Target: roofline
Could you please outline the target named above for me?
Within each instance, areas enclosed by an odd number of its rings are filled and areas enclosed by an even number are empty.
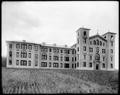
[[[116,34],[118,33],[108,32],[102,35],[103,36],[109,33],[112,34]]]
[[[94,35],[88,38],[91,39],[97,36],[98,37],[102,38],[103,40],[108,41],[106,39],[99,35]]]
[[[92,30],[87,28],[81,27],[79,29],[78,28],[76,32],[80,29],[90,30]]]
[[[16,41],[6,41],[7,43],[11,42],[16,43],[25,43],[30,44],[39,45],[43,47],[48,47],[57,48],[70,49],[75,49],[70,47],[66,47],[54,46],[50,46],[46,44],[46,45],[39,44],[35,43],[28,42]]]

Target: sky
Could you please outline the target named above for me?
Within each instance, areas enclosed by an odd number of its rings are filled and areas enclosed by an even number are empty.
[[[83,27],[91,29],[89,35],[90,36],[97,34],[97,32],[101,35],[107,32],[112,32],[117,33],[115,37],[115,68],[118,69],[118,41],[119,37],[118,26],[119,21],[118,16],[118,8],[119,6],[117,1],[50,1],[46,1],[26,2],[18,1],[20,2],[15,2],[11,1],[13,2],[2,2],[2,56],[6,56],[7,49],[6,45],[6,41],[20,41],[25,40],[29,42],[41,43],[45,42],[47,44],[52,44],[56,43],[58,45],[66,45],[71,46],[76,43],[76,32],[75,32],[78,28]]]

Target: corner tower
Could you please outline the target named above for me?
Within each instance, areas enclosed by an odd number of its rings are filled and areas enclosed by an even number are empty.
[[[88,63],[89,59],[88,61],[88,56],[89,52],[88,54],[89,50],[89,33],[90,29],[84,28],[80,28],[76,31],[77,35],[77,42],[76,46],[77,44],[76,49],[76,54],[77,60],[76,61],[78,70],[79,69],[87,69],[88,65],[87,67]]]
[[[107,70],[114,70],[115,68],[115,34],[117,33],[108,32],[103,35],[103,36],[107,41],[107,47],[106,45],[107,53]]]

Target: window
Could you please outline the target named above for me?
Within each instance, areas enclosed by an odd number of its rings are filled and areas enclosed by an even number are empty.
[[[86,51],[86,46],[83,46],[83,51]]]
[[[77,67],[79,67],[79,62],[77,62]]]
[[[70,50],[68,50],[68,54],[70,54]]]
[[[113,35],[111,35],[111,40],[113,40]]]
[[[31,61],[29,59],[28,64],[28,66],[31,66]]]
[[[49,52],[52,52],[52,50],[53,49],[49,48]]]
[[[83,67],[86,67],[86,62],[83,62]]]
[[[111,49],[111,53],[113,53],[113,49]]]
[[[25,60],[21,60],[20,65],[23,66],[27,66],[27,61]]]
[[[79,45],[79,39],[77,37],[77,42]]]
[[[75,60],[76,62],[76,58],[75,56]]]
[[[53,56],[53,60],[57,61],[58,59],[59,61],[59,57],[57,56]]]
[[[105,53],[105,49],[102,49],[102,53]]]
[[[83,43],[86,44],[86,39],[83,39]]]
[[[47,62],[41,62],[41,67],[47,67]]]
[[[63,53],[63,50],[61,48],[61,53]]]
[[[32,50],[32,45],[29,45],[28,48],[30,50]]]
[[[65,54],[70,54],[70,50],[65,49],[65,51],[64,49]]]
[[[35,54],[35,59],[38,59],[38,54]]]
[[[28,56],[29,56],[30,59],[31,57],[31,53],[30,52]]]
[[[96,47],[96,51],[98,54],[99,50],[99,47]]]
[[[84,34],[85,37],[86,35],[86,31],[85,30],[83,34]]]
[[[84,59],[86,59],[86,55],[84,55]]]
[[[75,63],[75,67],[76,69],[76,65]]]
[[[18,59],[19,55],[19,52],[16,52],[16,56]]]
[[[16,49],[19,49],[20,48],[20,44],[16,44]]]
[[[102,67],[105,68],[105,63],[103,63]]]
[[[12,57],[12,51],[9,51],[9,57]]]
[[[105,61],[105,56],[103,56],[103,61]]]
[[[102,46],[102,42],[100,40],[100,46]]]
[[[27,52],[21,52],[21,58],[27,58]]]
[[[96,41],[94,40],[93,44],[94,42],[94,45],[96,45]]]
[[[93,52],[93,48],[90,47],[89,50],[89,52]]]
[[[90,60],[92,60],[92,55],[90,55]]]
[[[89,65],[89,67],[92,67],[92,62],[90,62]]]
[[[61,66],[59,67],[63,68],[63,63],[60,63]]]
[[[48,48],[46,47],[42,47],[41,50],[43,52],[48,52]]]
[[[97,45],[99,45],[99,40],[97,38]]]
[[[74,68],[74,64],[72,64],[72,68]]]
[[[38,66],[38,62],[39,61],[35,60],[35,66]]]
[[[77,51],[79,51],[79,47],[78,46]]]
[[[64,66],[65,68],[69,68],[69,63],[65,63]]]
[[[49,56],[49,60],[51,60],[51,56]]]
[[[12,60],[10,58],[9,63],[9,65],[12,65]]]
[[[105,43],[103,43],[103,46],[105,46]]]
[[[53,63],[53,67],[57,67],[58,69],[59,65],[58,63],[57,63]]]
[[[26,49],[26,45],[25,44],[21,44],[21,49]]]
[[[113,46],[113,42],[111,40],[111,46]]]
[[[16,65],[19,65],[19,60],[16,60]]]
[[[106,38],[106,37],[107,36],[103,37]]]
[[[111,61],[113,61],[113,57],[111,55]]]
[[[49,67],[53,66],[52,65],[50,61],[49,63]]]
[[[25,60],[23,60],[23,65],[26,66],[27,66],[27,61]]]
[[[90,41],[90,45],[92,45],[92,41]]]
[[[12,49],[12,44],[9,44],[9,48]]]
[[[35,50],[37,51],[38,50],[38,46],[36,44],[35,46]]]
[[[69,57],[65,57],[65,61],[69,61]]]
[[[42,54],[42,60],[47,60],[47,54]]]
[[[111,68],[113,68],[113,64],[111,62]]]

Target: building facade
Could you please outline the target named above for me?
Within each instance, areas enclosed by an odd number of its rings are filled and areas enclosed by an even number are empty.
[[[42,44],[31,43],[24,41],[18,42],[20,41],[7,41],[7,67],[10,68],[42,68],[47,69],[45,68],[52,69],[71,69],[90,70],[114,70],[115,64],[115,33],[109,32],[106,33],[100,36],[99,34],[89,37],[89,33],[90,29],[84,28],[80,28],[76,31],[77,35],[77,43],[70,47],[67,47],[67,45],[63,46],[57,46],[56,44],[52,45],[48,45],[44,43]]]

